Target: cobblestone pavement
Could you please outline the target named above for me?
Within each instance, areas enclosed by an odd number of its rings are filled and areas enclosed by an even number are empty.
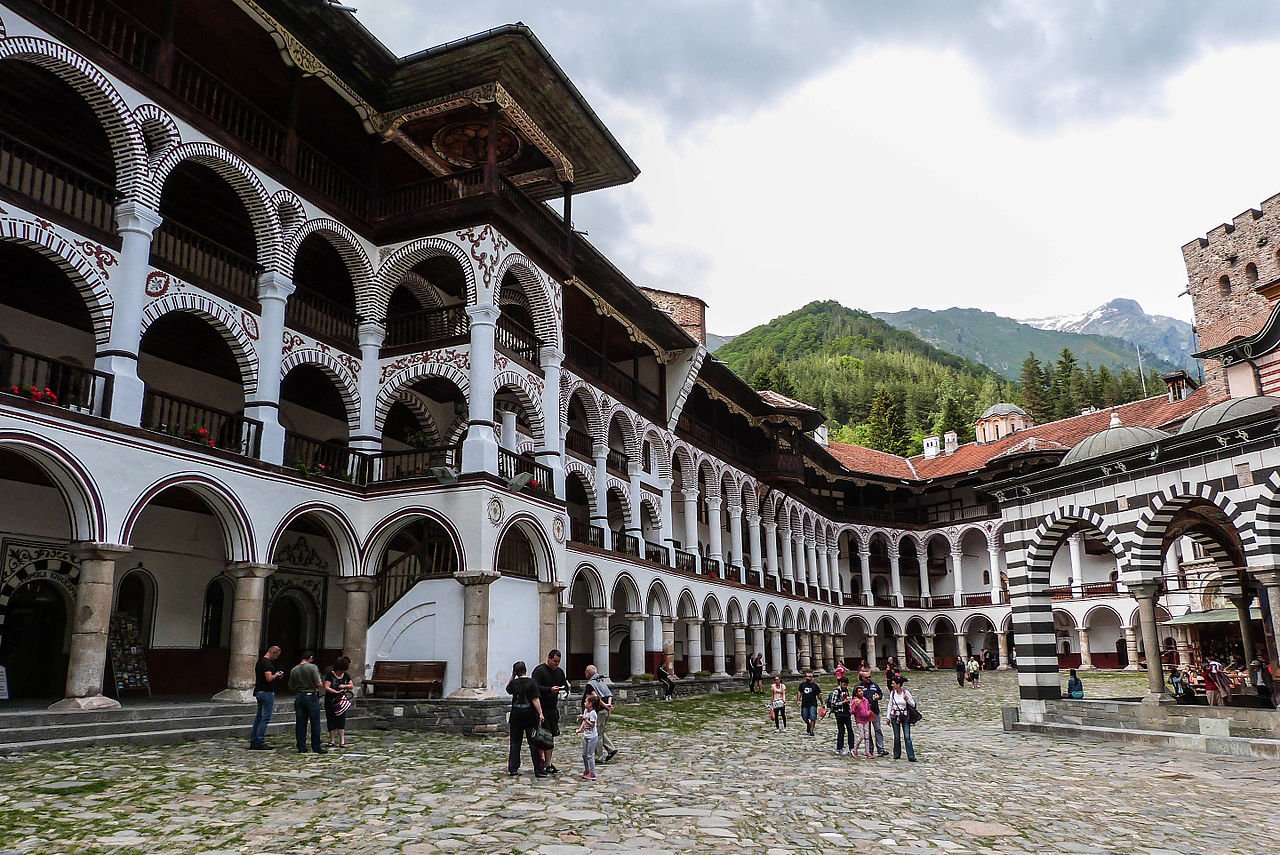
[[[1280,771],[1273,762],[1002,733],[998,708],[1017,696],[1012,673],[987,673],[979,690],[959,690],[949,674],[913,674],[909,680],[925,715],[914,740],[921,763],[834,756],[834,724],[820,722],[818,738],[806,738],[798,721],[785,734],[772,732],[760,697],[742,693],[622,708],[612,719],[621,753],[590,784],[569,771],[581,761],[572,739],[563,739],[557,760],[564,773],[552,780],[534,780],[526,764],[519,779],[505,775],[505,740],[355,732],[345,753],[248,752],[240,740],[151,748],[105,748],[0,759],[0,853],[380,853],[495,852],[564,855],[593,852],[737,852],[782,855],[803,849],[829,851],[865,848],[894,853],[1275,853],[1266,819],[1280,800]],[[1128,674],[1085,677],[1091,697],[1139,694],[1145,678]]]

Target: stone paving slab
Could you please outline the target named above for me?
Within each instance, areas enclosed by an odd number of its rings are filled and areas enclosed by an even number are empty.
[[[472,853],[664,855],[689,851],[786,855],[799,850],[845,852],[854,847],[892,853],[1078,853],[1164,855],[1175,853],[1275,853],[1275,844],[1262,821],[1280,801],[1280,772],[1275,761],[1003,732],[999,707],[1016,702],[1015,676],[1003,672],[985,674],[979,690],[957,689],[950,674],[911,674],[925,718],[915,733],[920,763],[834,756],[834,723],[822,721],[816,738],[805,737],[797,716],[784,734],[771,729],[761,697],[740,693],[623,707],[610,721],[621,754],[590,783],[577,777],[580,751],[572,739],[562,740],[556,760],[565,773],[551,780],[534,780],[527,765],[516,779],[505,775],[505,740],[408,733],[354,733],[346,752],[300,756],[275,736],[276,752],[248,752],[239,740],[25,755],[0,760],[0,855],[130,853],[374,853],[381,855]],[[1132,696],[1143,689],[1143,674],[1087,676],[1089,696]]]

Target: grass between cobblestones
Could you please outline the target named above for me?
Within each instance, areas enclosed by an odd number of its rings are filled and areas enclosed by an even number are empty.
[[[561,737],[556,760],[565,773],[550,781],[534,781],[526,759],[520,778],[505,775],[505,740],[378,732],[353,732],[347,752],[299,756],[278,736],[276,752],[248,752],[241,741],[216,741],[150,748],[101,748],[0,759],[0,855],[11,853],[361,853],[420,855],[452,851],[568,855],[592,852],[725,852],[779,855],[800,850],[917,853],[1275,853],[1265,821],[1280,799],[1280,772],[1268,762],[1002,733],[998,708],[1016,702],[1015,675],[987,672],[978,690],[957,688],[950,673],[909,675],[925,718],[914,734],[920,764],[834,756],[834,723],[821,721],[816,738],[806,738],[797,713],[788,732],[774,733],[762,696],[739,692],[620,707],[610,723],[620,751],[616,762],[601,766],[597,782],[584,782],[569,770],[581,763],[577,740]],[[1137,697],[1145,688],[1145,673],[1084,674],[1088,697]]]

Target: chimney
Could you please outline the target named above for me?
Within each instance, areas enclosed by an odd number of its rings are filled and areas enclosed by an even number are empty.
[[[1108,428],[1114,428],[1122,426],[1122,422],[1118,412],[1112,411]]]
[[[949,456],[957,451],[958,445],[958,437],[956,431],[949,431],[944,434],[943,438],[945,450],[945,454]]]
[[[829,432],[827,427],[824,423],[815,430],[814,435],[815,440],[820,446],[827,447],[829,443]]]
[[[934,459],[940,454],[940,441],[938,436],[926,436],[923,441],[923,451],[925,459]]]

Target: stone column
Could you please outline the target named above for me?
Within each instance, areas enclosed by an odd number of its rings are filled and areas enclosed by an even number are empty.
[[[797,653],[797,644],[795,631],[790,630],[782,632],[785,648],[785,653],[784,666],[786,675],[794,675],[798,672]]]
[[[676,679],[674,662],[675,618],[664,616],[661,618],[662,624],[662,652],[664,657],[666,670],[672,679]]]
[[[924,603],[928,604],[931,599],[930,583],[927,564],[927,554],[922,554],[918,552],[916,557],[920,582],[920,587],[921,597]]]
[[[534,452],[535,459],[551,468],[555,496],[565,497],[565,475],[563,459],[563,448],[559,441],[562,436],[559,405],[560,381],[564,351],[548,344],[539,348],[539,360],[544,376],[542,403],[544,421],[543,438]]]
[[[825,633],[823,638],[824,652],[824,666],[827,671],[835,671],[837,658],[836,653],[834,636],[830,633]]]
[[[907,647],[906,643],[907,639],[905,632],[900,632],[896,637],[898,667],[905,671],[907,668]]]
[[[1135,671],[1140,670],[1138,649],[1136,631],[1133,626],[1127,626],[1123,628],[1126,645],[1128,663],[1123,670],[1130,671]]]
[[[863,604],[870,607],[874,603],[872,591],[870,564],[870,553],[869,549],[859,549],[858,553],[861,567],[861,582],[863,594]]]
[[[367,676],[367,638],[371,607],[371,595],[377,584],[374,576],[353,576],[340,578],[337,585],[346,593],[343,645],[343,654],[352,661],[348,672],[355,684],[356,697],[362,697],[362,685]]]
[[[1243,591],[1238,594],[1228,594],[1227,598],[1236,608],[1240,634],[1244,653],[1244,662],[1247,668],[1249,662],[1257,658],[1250,617],[1250,610],[1254,594],[1248,591]]]
[[[764,531],[763,539],[764,543],[764,568],[766,574],[774,576],[780,584],[781,576],[778,559],[777,536],[777,524],[771,521],[767,521],[763,523]]]
[[[244,562],[228,565],[225,573],[234,580],[234,602],[232,610],[231,641],[227,688],[213,696],[213,700],[234,703],[254,703],[255,666],[262,653],[260,646],[262,629],[265,581],[276,569],[274,565]],[[267,640],[268,646],[275,642]]]
[[[773,674],[780,674],[784,672],[785,668],[782,655],[783,641],[783,637],[781,631],[776,629],[768,629],[770,652]]]
[[[764,588],[764,574],[762,570],[762,553],[761,520],[759,514],[748,514],[746,518],[748,526],[748,541],[750,548],[750,557],[748,569],[754,571],[759,575],[761,587]]]
[[[1156,613],[1156,600],[1161,586],[1157,579],[1129,585],[1129,589],[1138,602],[1143,639],[1147,657],[1147,670],[1149,681],[1149,692],[1144,703],[1158,703],[1162,698],[1167,697],[1161,657],[1161,648]]]
[[[1189,665],[1193,662],[1192,650],[1189,631],[1184,627],[1179,627],[1175,635],[1177,648],[1178,662],[1181,665]]]
[[[932,664],[937,667],[935,659],[935,634],[931,633],[927,633],[923,635],[925,651]]]
[[[1071,586],[1072,596],[1078,598],[1083,596],[1082,548],[1084,536],[1082,532],[1075,532],[1067,537],[1069,550],[1071,573]]]
[[[897,548],[895,545],[889,556],[891,577],[891,592],[895,605],[899,607],[904,607],[904,602],[902,591],[900,571],[900,557],[897,552]]]
[[[539,633],[539,657],[543,659],[550,650],[560,648],[559,634],[560,612],[560,597],[566,586],[563,584],[538,582],[540,628]]]
[[[998,658],[998,666],[997,670],[1010,670],[1009,659],[1009,650],[1007,633],[1001,632],[997,632]]]
[[[464,472],[486,472],[496,475],[498,471],[498,446],[494,430],[495,326],[501,311],[497,305],[470,305],[465,308],[470,321],[470,362],[468,378],[469,386],[468,398],[469,412],[468,426],[462,446],[462,468]]]
[[[797,653],[797,657],[801,671],[812,671],[812,664],[810,654],[810,640],[808,631],[799,631],[796,633]]]
[[[634,681],[636,676],[647,672],[645,659],[646,645],[646,616],[642,613],[628,613],[624,615],[629,624],[629,637],[630,659],[629,665],[630,679]]]
[[[753,653],[764,653],[766,644],[764,625],[750,626],[752,640],[751,644]]]
[[[953,547],[951,553],[953,578],[954,582],[953,593],[953,605],[958,607],[963,605],[964,595],[962,564],[963,555],[962,550],[958,547]]]
[[[1081,662],[1078,670],[1093,670],[1094,666],[1092,660],[1089,642],[1088,629],[1084,627],[1079,627],[1078,632]]]
[[[285,321],[286,302],[296,289],[292,280],[276,272],[264,272],[258,278],[258,298],[261,306],[259,338],[255,347],[258,364],[257,390],[253,400],[245,402],[245,416],[262,422],[259,457],[267,463],[283,464],[285,432],[279,418],[282,355]]]
[[[964,659],[968,658],[966,638],[963,633],[955,633],[955,642],[958,656]]]
[[[868,653],[867,658],[868,667],[873,671],[878,669],[877,637],[875,633],[871,633],[866,637],[867,649]]]
[[[833,669],[845,660],[845,651],[844,647],[845,637],[843,633],[834,633],[832,638],[833,650]]]
[[[88,710],[118,708],[120,703],[101,694],[105,671],[110,613],[113,601],[115,561],[132,551],[132,546],[81,541],[72,544],[71,551],[81,560],[74,607],[69,659],[64,698],[50,706],[52,710]],[[252,663],[249,676],[252,681]]]
[[[557,642],[554,647],[562,651],[568,650],[568,615],[572,608],[562,602],[557,602]]]
[[[458,571],[453,577],[463,586],[464,600],[463,605],[462,662],[461,685],[450,697],[461,699],[470,699],[499,696],[487,683],[488,661],[488,640],[490,617],[489,585],[501,576],[496,570],[476,570]]]
[[[747,652],[746,625],[738,624],[733,627],[734,645],[734,666],[733,675],[738,677],[747,675]]]
[[[610,634],[609,619],[613,612],[610,608],[587,609],[587,613],[592,619],[593,633],[592,662],[596,667],[597,673],[607,680],[610,674]]]
[[[705,500],[708,514],[708,558],[720,560],[723,568],[722,522],[721,517],[721,498],[717,496],[707,496]]]
[[[686,624],[686,658],[690,676],[702,670],[702,627],[703,621],[699,619],[687,619]]]
[[[699,494],[696,487],[681,490],[684,506],[684,539],[683,550],[695,556],[695,567],[701,570],[701,560],[699,547],[698,532],[697,506]]]
[[[138,374],[138,362],[141,338],[142,313],[147,300],[145,292],[152,236],[163,220],[157,212],[133,200],[117,204],[114,215],[117,230],[121,237],[121,247],[118,270],[112,275],[114,300],[108,343],[95,354],[95,369],[113,375],[109,414],[102,409],[102,387],[96,389],[95,414],[107,416],[120,423],[137,426],[141,421],[145,386]]]
[[[710,621],[712,632],[712,676],[716,678],[729,678],[726,669],[725,621]]]
[[[1261,587],[1260,595],[1267,597],[1274,638],[1280,641],[1280,568],[1250,568],[1248,572],[1254,577]],[[1280,660],[1273,660],[1271,664],[1280,668]]]
[[[727,508],[730,536],[729,551],[730,555],[729,562],[738,564],[740,568],[738,576],[738,581],[745,583],[746,563],[743,558],[742,505],[730,503]]]
[[[781,560],[782,558],[781,577],[784,580],[794,581],[793,553],[790,529],[784,526],[778,526],[778,536],[781,542]]]
[[[990,567],[990,594],[992,604],[1000,604],[1002,591],[1001,584],[1001,549],[998,545],[988,547]]]
[[[350,447],[354,450],[372,453],[381,452],[381,436],[376,423],[376,400],[380,385],[380,351],[387,332],[382,324],[367,320],[359,322],[357,334],[361,357],[358,385],[360,394],[359,411],[359,429],[350,438]],[[369,473],[374,477],[380,473]]]

